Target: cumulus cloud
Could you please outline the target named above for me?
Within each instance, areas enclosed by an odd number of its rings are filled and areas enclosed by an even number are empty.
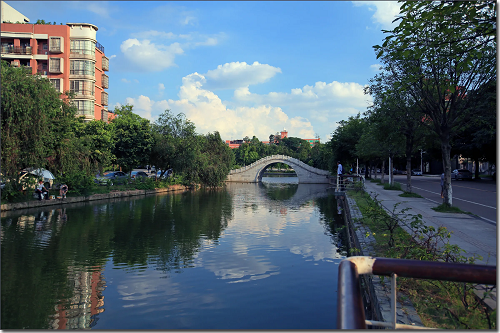
[[[354,6],[368,6],[369,10],[374,11],[374,15],[372,16],[373,22],[382,25],[382,28],[388,30],[392,29],[397,25],[391,22],[397,17],[399,13],[401,4],[395,1],[353,1]]]
[[[143,117],[154,121],[163,112],[168,109],[175,113],[184,113],[196,126],[198,132],[204,134],[215,131],[219,131],[223,139],[240,139],[246,136],[255,136],[262,140],[266,140],[270,134],[285,128],[288,130],[290,136],[305,138],[314,138],[319,132],[323,143],[335,129],[338,121],[365,110],[372,97],[363,94],[363,85],[352,82],[317,82],[313,85],[306,85],[300,88],[292,88],[289,93],[279,92],[271,92],[267,94],[256,94],[251,92],[248,85],[264,82],[276,73],[281,72],[279,68],[257,63],[250,65],[243,63],[231,63],[219,66],[215,69],[204,74],[195,72],[184,77],[178,93],[178,99],[167,99],[155,101],[146,96],[135,98],[127,98],[127,103],[134,105],[134,111]],[[235,90],[232,100],[224,101],[212,90],[216,83],[221,87],[231,87]],[[157,88],[162,91],[162,83]]]
[[[194,49],[198,47],[218,45],[226,36],[224,33],[209,35],[200,34],[196,32],[187,34],[176,34],[168,32],[153,30],[139,32],[132,33],[130,38],[123,41],[120,46],[123,56],[118,59],[117,63],[119,70],[129,70],[153,72],[162,71],[170,67],[175,66],[175,59],[177,55],[185,54],[185,50]]]
[[[174,61],[176,55],[183,54],[183,50],[177,42],[170,45],[157,45],[146,39],[144,40],[140,40],[133,38],[125,40],[121,45],[120,48],[126,59],[138,69],[146,71],[161,71],[167,68],[175,65]]]
[[[274,104],[285,105],[293,107],[302,107],[306,106],[317,108],[325,108],[333,106],[342,107],[349,106],[354,108],[366,106],[366,97],[363,92],[364,86],[357,83],[351,82],[343,83],[335,81],[330,83],[320,82],[316,82],[314,86],[307,85],[301,88],[293,88],[290,93],[272,92],[262,95],[251,93],[248,88],[236,89],[234,95],[235,99],[241,102],[250,102],[260,104]]]
[[[134,107],[133,109],[135,113],[144,118],[152,120],[152,113],[151,113],[153,105],[156,103],[149,98],[149,97],[142,95],[139,96],[139,97],[135,99],[130,97],[126,98],[126,104],[133,105]]]
[[[219,65],[216,69],[210,70],[204,75],[207,80],[206,89],[212,90],[223,89],[236,89],[265,82],[277,74],[282,72],[280,68],[271,66],[267,64],[261,64],[257,61],[250,65],[245,62],[231,62],[223,65]]]

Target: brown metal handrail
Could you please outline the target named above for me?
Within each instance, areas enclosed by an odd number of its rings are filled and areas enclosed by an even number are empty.
[[[393,310],[395,314],[395,280],[396,276],[416,278],[475,283],[479,284],[496,285],[496,266],[440,262],[385,258],[377,258],[362,256],[354,256],[343,260],[339,265],[337,325],[339,329],[366,329],[366,322],[373,323],[365,320],[365,315],[359,283],[359,274],[367,274],[389,276],[393,277]],[[393,325],[388,324],[378,326],[390,326],[394,328],[412,328],[407,325],[397,325],[394,321]]]

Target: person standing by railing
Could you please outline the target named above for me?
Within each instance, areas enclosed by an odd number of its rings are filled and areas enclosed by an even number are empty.
[[[338,182],[341,192],[343,189],[343,169],[342,165],[340,161],[337,162],[338,167],[337,172]]]

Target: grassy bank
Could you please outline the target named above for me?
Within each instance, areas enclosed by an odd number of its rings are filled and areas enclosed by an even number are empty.
[[[394,258],[452,262],[473,263],[477,258],[463,256],[464,251],[457,246],[449,243],[450,233],[446,228],[442,227],[437,229],[423,224],[421,216],[408,214],[407,210],[398,208],[398,203],[394,206],[392,212],[387,212],[376,199],[372,199],[366,192],[349,192],[349,196],[355,200],[363,216],[362,223],[369,227],[376,242],[374,249],[376,256]],[[445,281],[404,278],[398,278],[398,297],[401,301],[405,298],[409,298],[413,304],[425,326],[430,327],[450,329],[496,329],[496,310],[492,311],[479,300],[474,292],[474,284],[458,283]],[[406,225],[407,231],[400,226]]]

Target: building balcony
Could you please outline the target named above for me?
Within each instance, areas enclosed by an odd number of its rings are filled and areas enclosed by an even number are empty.
[[[102,88],[107,89],[109,88],[109,78],[106,74],[102,74],[102,80],[101,84]]]
[[[1,53],[2,55],[6,54],[25,55],[30,55],[34,52],[33,51],[31,46],[27,46],[21,47],[10,45],[6,45],[8,46],[2,46],[1,49]]]
[[[101,92],[101,105],[106,106],[108,105],[108,93],[104,92]]]
[[[103,56],[102,59],[102,70],[105,71],[109,71],[109,59],[107,57]]]
[[[104,52],[104,47],[98,42],[96,42],[96,48],[102,52],[103,54]]]
[[[37,74],[39,74],[44,77],[46,77],[48,73],[48,71],[46,70],[39,70],[38,69]]]

